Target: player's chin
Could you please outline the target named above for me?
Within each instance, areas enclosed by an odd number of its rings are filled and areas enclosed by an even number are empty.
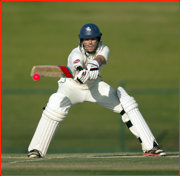
[[[95,48],[87,48],[86,50],[91,53],[92,52],[94,52]]]

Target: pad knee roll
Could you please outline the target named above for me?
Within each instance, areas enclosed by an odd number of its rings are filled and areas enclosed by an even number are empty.
[[[56,121],[60,122],[64,120],[66,116],[66,114],[61,112],[58,112],[57,114],[56,110],[55,110],[51,107],[50,106],[46,106],[45,110],[43,111],[43,115],[44,115],[50,119]]]
[[[44,115],[50,119],[53,120],[60,122],[64,120],[65,116],[66,117],[71,106],[71,103],[69,99],[65,96],[58,93],[53,93],[55,94],[52,94],[46,107],[44,111],[43,112]]]
[[[117,94],[121,103],[122,106],[125,112],[129,112],[134,109],[139,107],[138,106],[138,105],[135,99],[127,94],[127,93],[122,87],[118,87],[117,92]]]

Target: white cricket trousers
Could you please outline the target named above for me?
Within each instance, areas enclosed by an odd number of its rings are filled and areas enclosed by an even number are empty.
[[[39,151],[43,158],[46,154],[51,141],[57,130],[61,122],[64,120],[72,106],[84,102],[89,102],[94,103],[117,113],[121,113],[123,122],[127,125],[129,129],[139,140],[142,146],[142,150],[145,152],[151,150],[154,146],[158,145],[158,144],[150,129],[139,110],[138,105],[133,97],[129,96],[124,89],[120,86],[116,91],[109,85],[101,80],[100,76],[94,85],[88,89],[83,89],[79,88],[77,84],[74,83],[68,79],[62,79],[59,82],[59,87],[57,92],[51,95],[37,127],[34,135],[29,146],[28,151],[35,149]]]
[[[95,84],[91,87],[88,89],[80,89],[77,84],[75,84],[67,79],[65,82],[59,82],[59,88],[57,92],[57,94],[61,94],[61,98],[62,97],[65,99],[69,99],[69,103],[68,106],[72,106],[76,104],[79,104],[85,102],[89,102],[97,104],[105,108],[115,112],[119,113],[123,110],[122,109],[119,99],[117,95],[117,91],[115,90],[109,85],[100,79],[102,79],[103,78],[99,77]],[[58,99],[57,101],[56,99],[56,106],[59,106],[59,104],[62,108],[64,106],[64,102],[63,104],[62,99]],[[61,103],[61,104],[58,103],[62,102]]]

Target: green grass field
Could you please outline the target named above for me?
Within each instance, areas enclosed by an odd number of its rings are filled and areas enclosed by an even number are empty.
[[[98,25],[103,35],[103,43],[110,48],[110,58],[108,64],[103,70],[102,75],[103,79],[115,89],[120,85],[124,85],[127,92],[135,98],[143,115],[157,140],[167,152],[177,152],[179,144],[179,51],[179,1],[138,1],[134,2],[116,1],[103,1],[76,2],[54,1],[23,2],[1,1],[1,84],[2,88],[1,99],[1,120],[2,124],[1,129],[1,135],[3,164],[2,173],[7,174],[8,166],[11,166],[9,172],[14,171],[16,165],[19,169],[15,171],[19,174],[26,172],[34,174],[29,165],[36,167],[43,167],[48,175],[55,167],[55,172],[59,170],[56,161],[61,162],[57,155],[49,155],[53,153],[76,153],[86,152],[90,154],[98,152],[141,152],[141,148],[139,142],[129,131],[121,121],[120,115],[114,113],[90,103],[85,103],[72,107],[68,115],[65,120],[60,126],[49,148],[47,158],[57,158],[50,160],[38,160],[42,162],[26,162],[27,149],[42,113],[42,109],[46,104],[51,94],[55,92],[58,87],[56,78],[43,78],[38,82],[34,82],[30,76],[30,71],[33,65],[66,65],[68,56],[72,49],[78,46],[79,41],[78,36],[81,27],[85,24],[90,22]],[[75,161],[86,162],[85,166],[81,169],[82,173],[88,173],[92,174],[103,173],[103,171],[93,167],[99,162],[102,168],[107,165],[106,169],[116,174],[122,169],[122,174],[128,172],[132,174],[135,167],[130,171],[125,171],[127,167],[122,166],[125,157],[115,157],[114,160],[108,157],[103,158],[88,158],[86,154],[84,158],[72,158],[72,165],[75,165],[70,170],[76,171],[76,166]],[[167,166],[166,171],[176,173],[178,169],[171,168],[168,164],[169,160],[173,162],[178,158],[168,157],[159,159],[164,161]],[[25,162],[20,164],[27,166],[25,171],[21,168],[18,163],[10,164],[8,163],[22,159]],[[62,171],[66,172],[70,158],[63,158],[63,164],[65,167]],[[145,173],[151,173],[150,171],[157,166],[152,165]],[[54,166],[48,170],[49,162],[54,162]],[[142,159],[138,164],[144,163],[145,158],[137,158],[137,160]],[[92,171],[90,166],[90,161],[94,162]],[[147,166],[153,164],[151,157]],[[7,153],[11,153],[12,157],[8,158]],[[121,169],[116,169],[116,165],[120,165]],[[128,163],[129,158],[126,158],[126,163]],[[20,155],[14,155],[14,153],[20,153]],[[111,168],[111,162],[115,165]],[[133,157],[130,162],[134,162]],[[160,172],[164,170],[161,167]],[[37,173],[41,171],[36,170]]]
[[[179,158],[179,152],[169,152],[166,157],[146,157],[142,156],[142,153],[122,153],[118,152],[116,153],[78,153],[66,154],[68,153],[60,154],[48,154],[45,158],[35,159],[28,159],[25,155],[19,154],[3,154],[2,157],[1,170],[2,168],[2,175],[179,175],[179,163],[178,165]]]

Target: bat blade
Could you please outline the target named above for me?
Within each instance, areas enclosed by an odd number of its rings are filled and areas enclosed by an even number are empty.
[[[33,76],[35,74],[39,74],[41,78],[42,77],[57,77],[61,78],[62,77],[73,78],[75,74],[76,71],[75,68],[70,68],[66,66],[62,66],[50,65],[36,65],[35,67],[34,65],[31,71],[30,76]]]

